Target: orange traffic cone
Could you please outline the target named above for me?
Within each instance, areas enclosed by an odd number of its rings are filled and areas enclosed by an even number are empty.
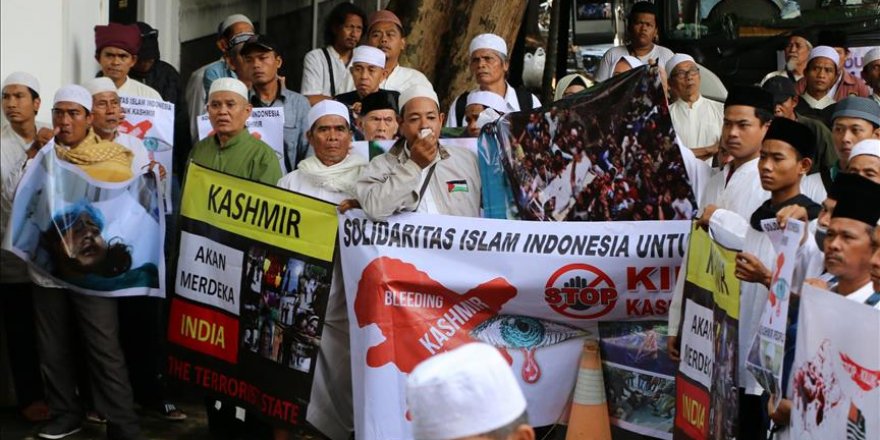
[[[598,342],[593,339],[587,339],[584,344],[574,395],[571,408],[566,440],[611,440],[610,423],[604,385],[601,361]]]

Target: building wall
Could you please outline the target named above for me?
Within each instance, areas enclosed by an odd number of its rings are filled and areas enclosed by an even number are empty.
[[[95,60],[94,26],[107,23],[109,12],[108,4],[102,0],[1,0],[0,5],[0,77],[4,78],[13,71],[26,71],[37,77],[41,84],[41,96],[43,103],[38,116],[38,121],[51,122],[50,110],[55,91],[64,84],[79,83],[94,76],[100,68]]]

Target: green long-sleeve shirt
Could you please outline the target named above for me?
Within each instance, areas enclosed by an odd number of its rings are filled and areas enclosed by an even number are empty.
[[[282,176],[279,160],[273,149],[263,142],[257,139],[244,129],[221,147],[217,139],[216,135],[207,137],[195,144],[190,154],[191,161],[206,167],[250,180],[266,183],[275,186]]]

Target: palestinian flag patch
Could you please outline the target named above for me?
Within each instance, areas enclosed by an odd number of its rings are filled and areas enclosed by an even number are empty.
[[[452,181],[447,181],[447,189],[449,193],[460,192],[469,192],[469,188],[467,182],[464,180],[454,180]]]

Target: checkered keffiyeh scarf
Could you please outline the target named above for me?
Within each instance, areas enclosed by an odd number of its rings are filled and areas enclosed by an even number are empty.
[[[73,148],[56,145],[55,150],[58,158],[81,167],[89,174],[102,180],[117,181],[126,180],[132,178],[131,166],[133,158],[133,153],[125,147],[114,142],[102,139],[91,129],[85,139]]]

